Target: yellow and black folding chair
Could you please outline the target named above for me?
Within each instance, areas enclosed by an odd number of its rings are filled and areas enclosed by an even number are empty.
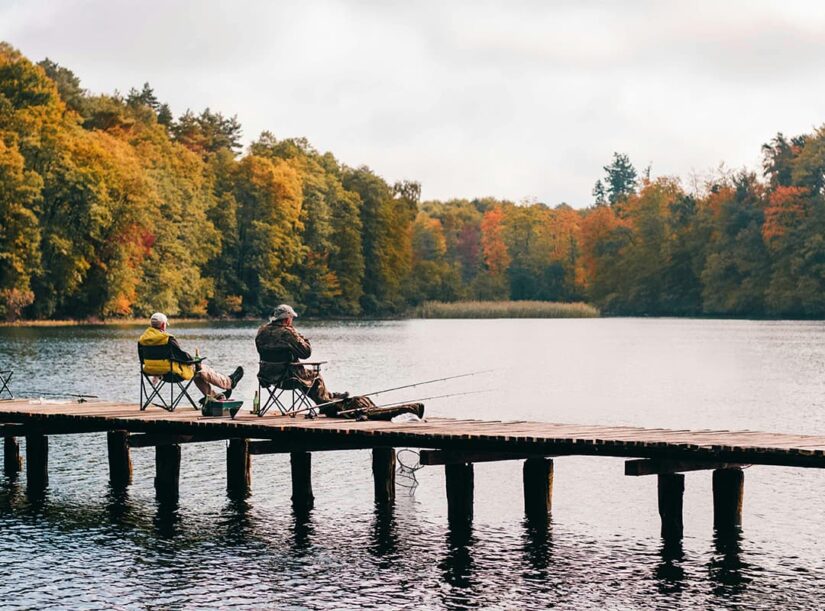
[[[154,405],[171,412],[186,398],[194,409],[201,409],[188,392],[195,376],[187,379],[175,372],[174,364],[194,366],[205,359],[200,357],[190,361],[184,361],[174,358],[171,345],[153,346],[143,346],[138,343],[138,351],[140,362],[141,383],[140,392],[140,410],[144,411],[149,405]],[[155,369],[148,369],[145,365],[146,360],[168,362],[169,366],[163,371]],[[167,402],[164,386],[168,386],[168,400]]]

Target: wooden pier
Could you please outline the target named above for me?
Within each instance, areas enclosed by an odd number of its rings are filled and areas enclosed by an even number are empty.
[[[227,440],[227,489],[230,494],[248,495],[251,489],[251,457],[258,454],[290,453],[293,499],[295,507],[310,508],[314,502],[311,479],[311,454],[319,451],[372,449],[376,503],[393,503],[395,495],[395,448],[421,448],[420,458],[422,465],[444,465],[449,519],[467,521],[473,517],[474,462],[523,460],[524,510],[529,519],[546,519],[551,508],[554,466],[552,457],[581,455],[625,458],[626,476],[658,476],[658,504],[664,538],[682,537],[682,505],[686,471],[713,470],[714,525],[718,529],[737,528],[741,522],[744,482],[742,466],[755,465],[825,468],[825,436],[801,435],[747,431],[673,430],[618,426],[592,426],[534,422],[431,418],[424,422],[403,423],[275,416],[258,417],[242,411],[235,419],[204,417],[197,411],[181,408],[171,413],[156,408],[140,412],[136,404],[104,402],[41,405],[23,400],[0,401],[0,426],[4,439],[4,469],[7,477],[14,477],[24,468],[17,438],[26,438],[27,487],[37,490],[48,486],[48,437],[61,434],[106,433],[111,486],[128,487],[132,479],[130,448],[155,447],[156,457],[155,487],[159,498],[177,498],[181,459],[180,444]]]

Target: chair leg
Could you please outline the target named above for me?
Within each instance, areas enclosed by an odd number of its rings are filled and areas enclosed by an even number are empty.
[[[174,411],[176,407],[180,404],[185,397],[190,403],[194,409],[198,409],[196,404],[189,394],[188,390],[192,383],[193,377],[185,385],[181,382],[177,381],[170,385],[170,397],[174,390],[174,386],[177,386],[179,392],[172,402],[170,411]]]
[[[174,403],[167,403],[162,393],[163,389],[164,381],[160,380],[155,384],[150,377],[142,372],[141,387],[141,411],[145,410],[150,404],[156,405],[167,411],[174,411]],[[174,401],[173,393],[174,391],[173,384],[169,382],[170,388],[170,396]],[[152,390],[150,394],[146,388],[147,381]],[[156,398],[159,403],[152,403]]]
[[[169,410],[161,394],[163,382],[160,381],[155,384],[150,377],[142,373],[142,390],[145,394],[146,398],[144,402],[142,398],[142,405],[141,409],[144,410],[149,406],[156,397],[161,403],[160,407]],[[145,385],[147,381],[149,385],[152,389],[152,393],[150,393],[146,390]]]
[[[8,394],[9,399],[13,399],[14,397],[8,385],[14,373],[10,371],[7,375],[0,375],[0,385],[3,385],[0,389],[0,399],[2,399],[4,393]],[[4,374],[7,372],[3,372]]]

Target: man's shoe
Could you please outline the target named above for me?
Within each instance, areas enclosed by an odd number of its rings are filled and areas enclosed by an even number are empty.
[[[223,390],[223,392],[222,393],[218,395],[219,400],[227,400],[231,397],[232,389],[226,389],[228,390]]]
[[[240,366],[238,366],[233,373],[228,376],[231,380],[232,384],[231,388],[234,389],[244,374],[244,369]]]

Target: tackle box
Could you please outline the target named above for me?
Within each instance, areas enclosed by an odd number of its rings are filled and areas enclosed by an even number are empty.
[[[204,404],[201,410],[203,416],[210,416],[214,417],[227,416],[231,416],[232,411],[237,412],[243,404],[242,400],[222,400],[207,399]]]

